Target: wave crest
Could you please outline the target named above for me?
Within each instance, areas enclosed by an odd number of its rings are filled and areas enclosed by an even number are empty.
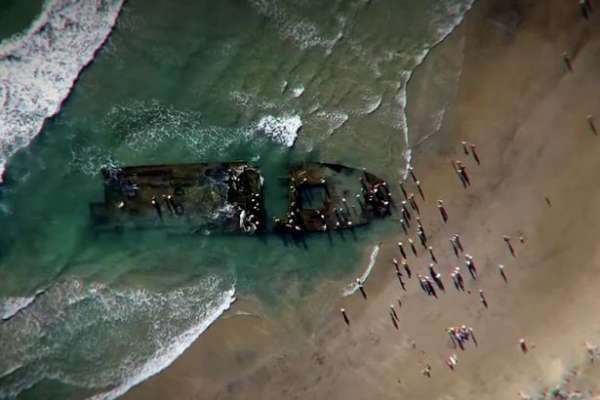
[[[41,130],[46,119],[57,114],[82,70],[92,61],[97,51],[107,39],[121,10],[124,0],[106,0],[88,1],[66,0],[52,0],[46,2],[41,15],[24,34],[15,36],[0,43],[0,183],[7,159],[21,148],[27,146]]]

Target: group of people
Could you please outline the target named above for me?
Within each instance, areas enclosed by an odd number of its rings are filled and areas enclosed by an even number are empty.
[[[402,182],[400,188],[404,199],[398,208],[400,226],[405,235],[409,236],[409,231],[413,226],[421,245],[429,254],[430,261],[427,274],[415,273],[422,292],[429,296],[437,298],[439,291],[446,291],[441,271],[438,271],[439,262],[429,242],[429,238],[421,221],[421,209],[413,194],[406,191],[407,182]],[[412,238],[407,238],[408,247],[401,241],[396,244],[401,257],[392,259],[395,274],[403,290],[407,290],[405,278],[412,279],[413,272],[409,264],[408,246],[414,258],[419,256],[417,249]],[[465,252],[465,248],[459,234],[452,234],[449,239],[453,252],[457,259],[464,258],[464,267],[473,281],[479,280],[478,270],[473,256]],[[447,332],[453,347],[464,350],[466,342],[472,341],[476,347],[478,343],[472,327],[465,325],[457,327],[448,327]],[[467,292],[466,283],[460,266],[453,267],[449,275],[457,291]],[[467,188],[471,185],[472,181],[463,162],[456,160],[452,164],[463,186]],[[477,165],[481,165],[481,160],[476,150],[476,146],[462,141],[464,153],[473,157]],[[417,178],[414,169],[410,168],[408,172],[412,182],[417,188],[423,201],[425,196],[420,182]],[[448,223],[449,215],[443,200],[437,200],[437,206],[443,223]],[[390,316],[394,327],[399,330],[400,318],[393,305],[390,305]],[[455,354],[451,354],[446,360],[446,364],[452,369],[456,367],[459,357]],[[510,253],[516,257],[516,252],[509,236],[504,236],[503,239],[507,245]],[[479,300],[486,309],[488,304],[484,291],[479,289]],[[368,298],[361,280],[357,278],[357,284],[364,298]],[[431,377],[431,365],[427,364],[422,371],[425,376]],[[499,265],[498,269],[502,278],[507,281],[503,265]],[[346,311],[341,310],[346,324],[351,324]],[[523,340],[520,344],[522,349],[526,346]],[[518,238],[524,244],[524,239],[522,235]]]

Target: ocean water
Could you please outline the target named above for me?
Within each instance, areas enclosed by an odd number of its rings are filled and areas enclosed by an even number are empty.
[[[304,244],[287,243],[272,235],[260,238],[210,235],[171,235],[161,232],[128,231],[120,234],[97,233],[90,224],[89,202],[102,200],[101,167],[152,163],[245,160],[258,164],[266,178],[266,204],[273,216],[286,210],[285,192],[278,183],[290,163],[306,160],[337,162],[366,169],[393,183],[402,178],[410,155],[405,114],[407,80],[429,50],[458,24],[474,0],[256,0],[190,1],[49,0],[0,3],[0,21],[12,21],[0,33],[7,36],[0,44],[0,165],[5,166],[0,196],[0,398],[112,399],[172,363],[237,297],[254,296],[273,309],[285,302],[301,301],[322,280],[348,281],[366,267],[356,260],[374,258],[377,241],[395,227],[392,219],[339,235],[311,235]],[[336,297],[353,290],[342,283]]]

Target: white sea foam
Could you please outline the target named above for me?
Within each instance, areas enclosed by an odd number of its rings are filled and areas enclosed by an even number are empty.
[[[305,90],[305,88],[302,84],[298,84],[298,85],[294,87],[291,89],[291,93],[293,98],[296,98],[301,97]]]
[[[316,114],[317,118],[322,119],[327,127],[327,133],[331,135],[338,129],[340,128],[348,121],[349,117],[347,113],[340,111],[327,112],[325,111],[321,111]]]
[[[21,310],[27,307],[35,300],[36,296],[32,296],[28,297],[10,297],[3,299],[0,303],[0,317],[3,321],[9,319],[15,315]]]
[[[291,13],[284,7],[283,3],[277,0],[251,0],[251,5],[256,8],[259,13],[269,18],[274,24],[285,39],[291,39],[299,48],[304,49],[315,47],[319,47],[324,48],[326,54],[330,54],[337,43],[343,36],[342,32],[346,23],[346,18],[337,18],[337,33],[331,37],[324,35],[315,23]]]
[[[0,180],[8,158],[21,148],[27,146],[41,130],[46,119],[58,113],[80,73],[93,59],[96,52],[107,39],[116,21],[125,0],[98,0],[92,1],[70,0],[50,0],[45,3],[42,13],[25,33],[6,40],[0,43]]]
[[[374,95],[365,98],[367,105],[364,110],[362,114],[369,115],[373,113],[379,109],[383,101],[383,96],[381,95]]]
[[[375,245],[371,253],[368,266],[359,279],[360,279],[361,284],[364,284],[368,278],[374,266],[380,249],[380,244]],[[344,290],[342,295],[347,296],[354,294],[359,288],[357,282],[352,282]]]
[[[292,147],[298,135],[299,130],[303,127],[301,116],[294,114],[285,114],[280,116],[275,116],[269,115],[261,118],[256,125],[256,130],[269,136],[276,142],[288,147]]]
[[[195,340],[235,302],[235,291],[233,288],[224,293],[223,300],[216,308],[212,309],[200,323],[186,331],[180,335],[172,339],[170,344],[156,352],[153,357],[144,364],[131,372],[131,376],[124,382],[112,390],[87,398],[90,400],[112,400],[123,395],[130,389],[166,368],[174,362]]]

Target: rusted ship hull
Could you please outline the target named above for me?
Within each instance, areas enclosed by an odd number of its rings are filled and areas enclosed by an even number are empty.
[[[337,164],[319,163],[307,163],[291,168],[286,182],[289,201],[287,215],[267,221],[263,192],[263,178],[256,167],[244,162],[208,163],[173,165],[136,166],[102,170],[104,181],[104,202],[91,204],[91,211],[94,224],[97,228],[107,230],[138,229],[166,229],[185,232],[258,234],[272,232],[296,235],[306,233],[348,229],[368,224],[371,220],[391,215],[392,200],[385,181],[365,171]]]
[[[325,232],[329,230],[351,229],[355,227],[368,224],[373,219],[386,217],[391,214],[392,200],[385,181],[365,171],[337,164],[319,163],[307,163],[290,170],[289,181],[289,208],[286,217],[275,219],[275,229],[280,232],[285,232],[295,234],[307,232]],[[318,201],[314,201],[315,196],[319,197]]]

